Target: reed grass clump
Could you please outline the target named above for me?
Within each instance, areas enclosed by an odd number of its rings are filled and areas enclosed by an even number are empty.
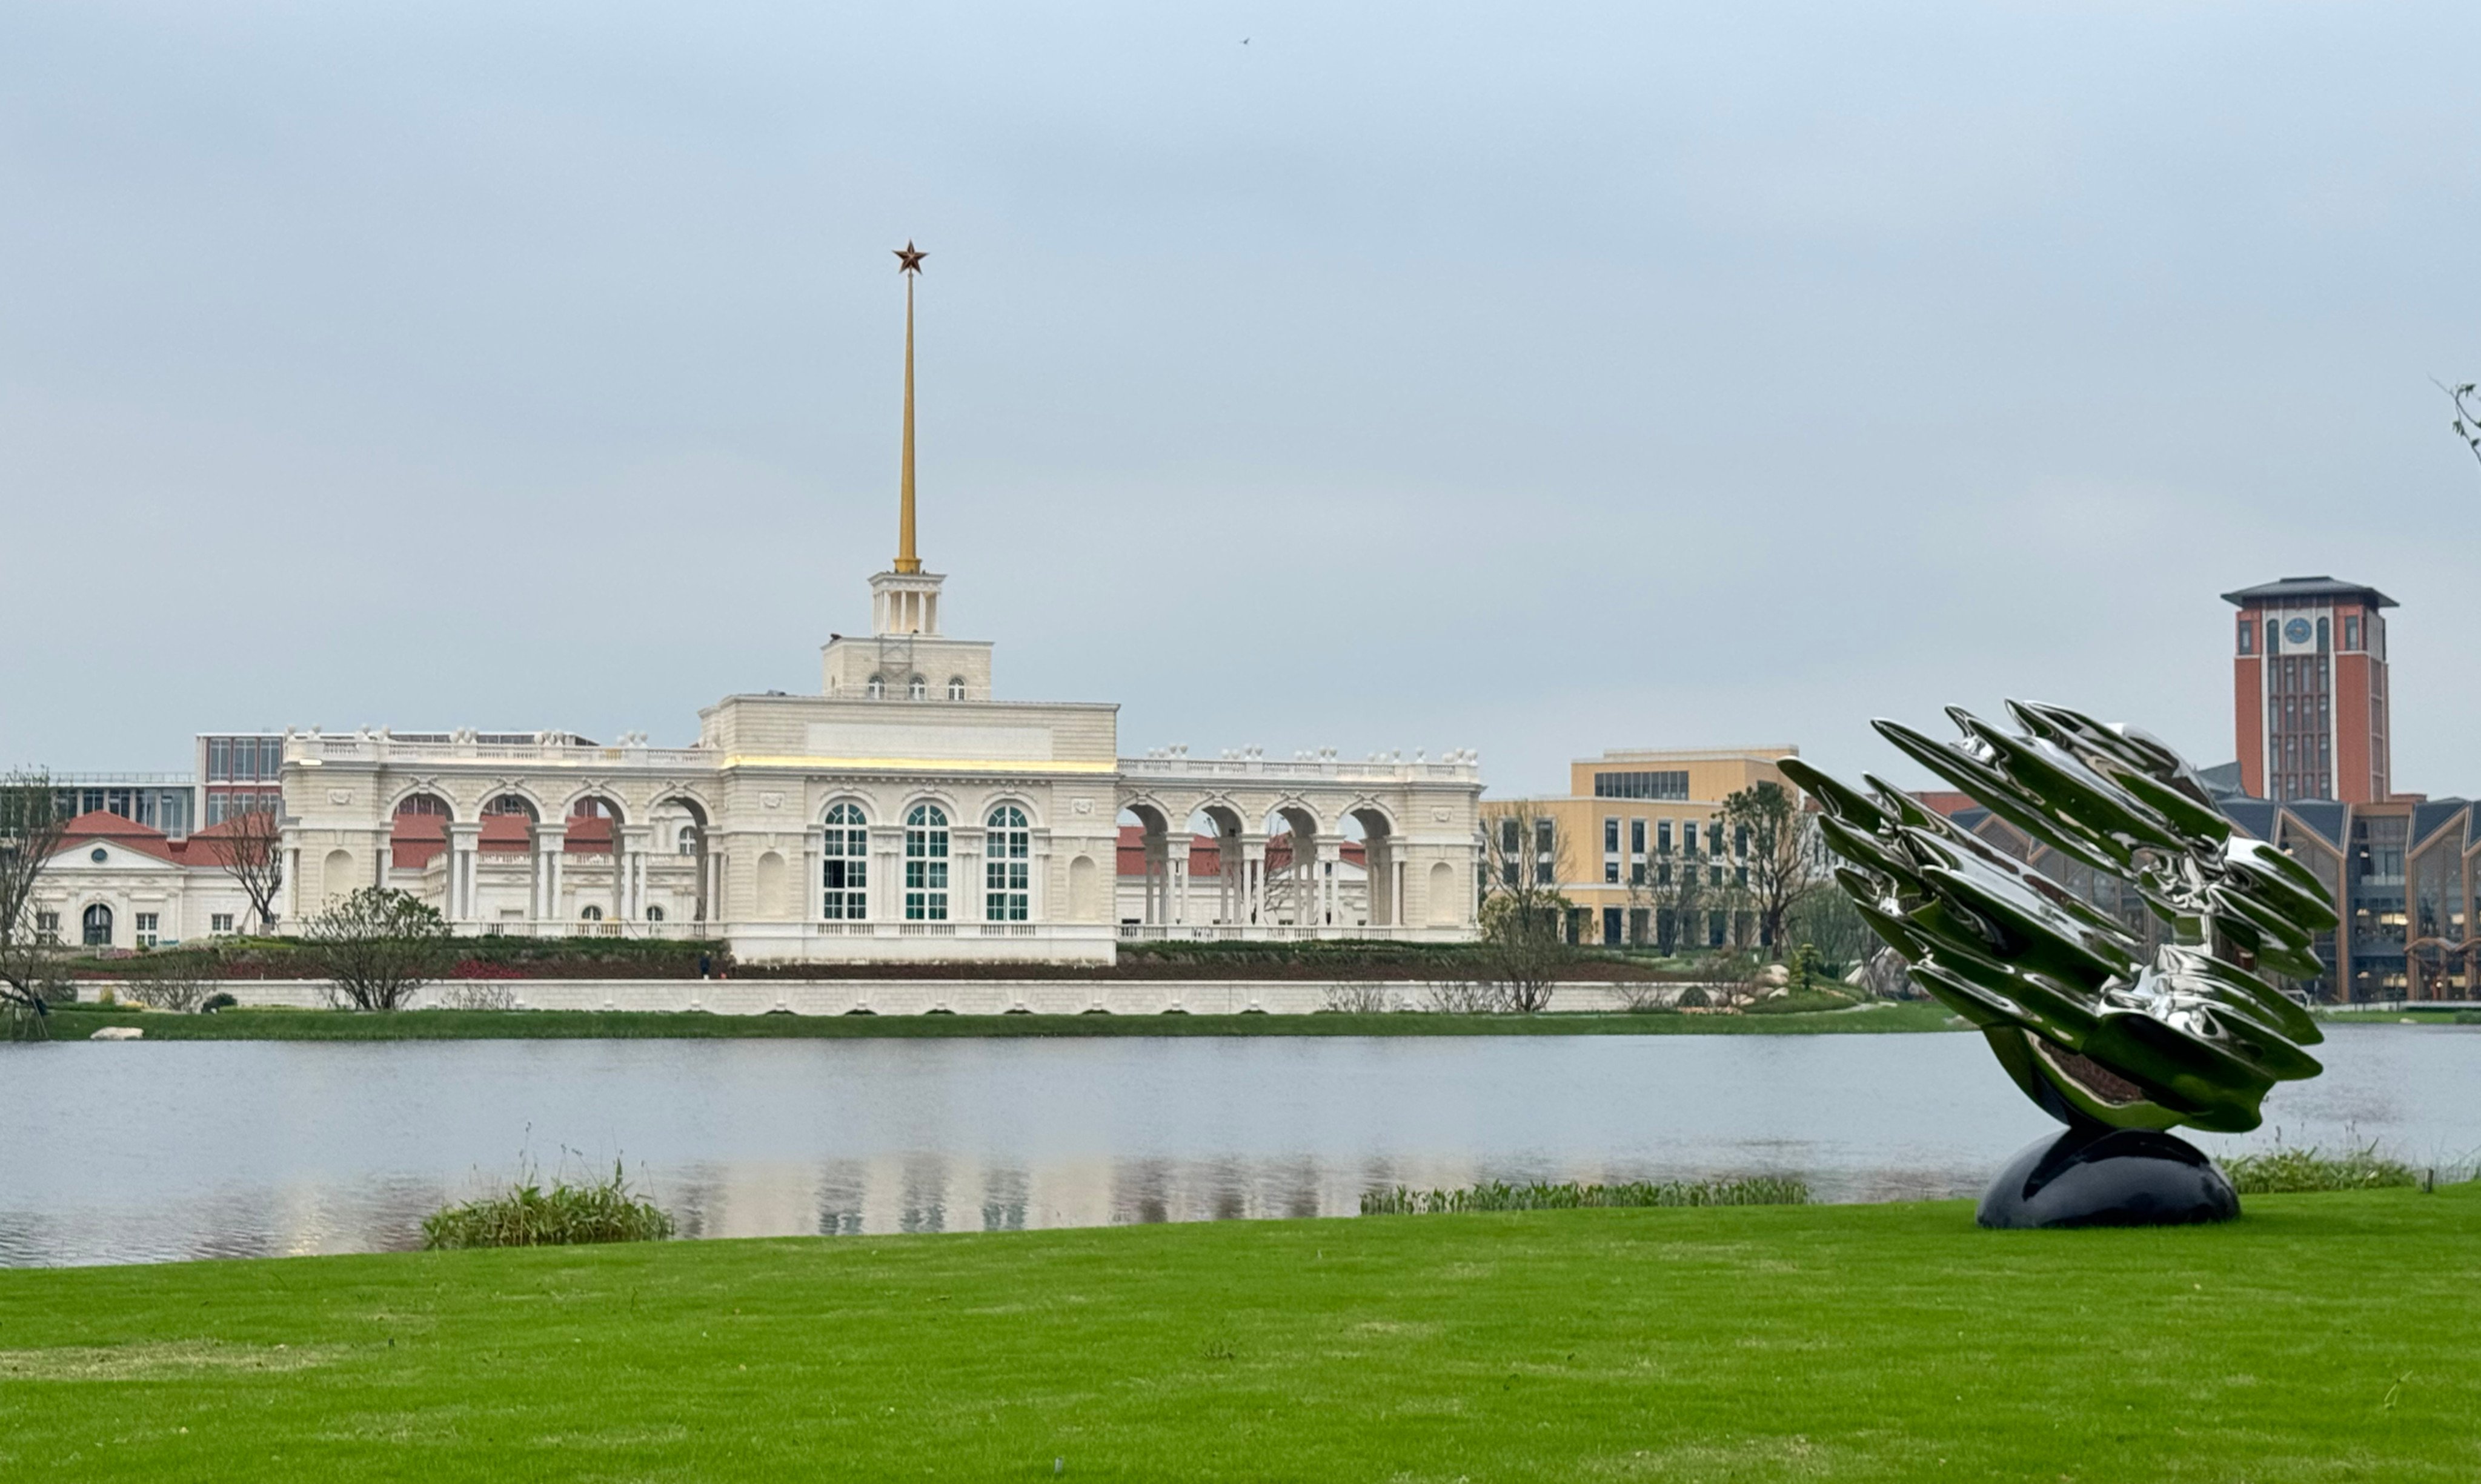
[[[2338,1156],[2328,1156],[2315,1147],[2280,1148],[2264,1153],[2234,1156],[2220,1162],[2235,1190],[2242,1195],[2353,1190],[2418,1185],[2424,1184],[2421,1172],[2403,1162],[2380,1156],[2375,1144]]]
[[[1663,1208],[1808,1204],[1811,1192],[1804,1181],[1789,1177],[1761,1176],[1699,1181],[1637,1182],[1605,1185],[1575,1183],[1510,1185],[1497,1181],[1451,1190],[1414,1190],[1403,1186],[1362,1194],[1360,1209],[1363,1215],[1412,1214],[1596,1208]]]
[[[632,1192],[617,1162],[609,1178],[579,1184],[557,1179],[548,1190],[529,1176],[500,1193],[443,1208],[423,1221],[424,1246],[431,1250],[604,1243],[664,1239],[672,1237],[675,1225],[667,1212]]]

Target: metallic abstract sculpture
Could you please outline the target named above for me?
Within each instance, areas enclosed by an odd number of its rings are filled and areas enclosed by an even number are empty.
[[[1997,817],[2103,881],[2132,889],[2165,929],[2151,936],[2060,881],[1993,846],[1874,776],[1866,794],[1794,760],[1783,771],[1819,801],[1839,883],[1922,989],[1981,1028],[2007,1072],[2035,1104],[2068,1125],[2068,1132],[2023,1154],[1982,1201],[1983,1225],[2149,1224],[2228,1218],[2238,1211],[2229,1184],[2201,1152],[2163,1132],[2180,1125],[2241,1133],[2260,1124],[2259,1102],[2276,1081],[2314,1077],[2322,1067],[2301,1048],[2323,1039],[2312,1018],[2266,976],[2311,978],[2323,972],[2311,944],[2337,920],[2315,876],[2270,845],[2235,835],[2188,764],[2153,737],[2063,708],[2009,701],[2020,735],[1950,707],[1963,740],[1946,744],[1890,720],[1873,723],[1884,737]]]

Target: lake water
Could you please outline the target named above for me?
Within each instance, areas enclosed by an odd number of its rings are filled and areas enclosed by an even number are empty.
[[[416,1244],[421,1216],[521,1169],[608,1169],[615,1158],[693,1237],[959,1231],[1355,1212],[1365,1189],[1539,1179],[1604,1181],[1766,1173],[1801,1175],[1828,1201],[1974,1194],[2011,1154],[2055,1128],[2009,1084],[1977,1035],[1894,1034],[1348,1038],[409,1042],[356,1044],[218,1042],[0,1046],[0,1266],[401,1249]],[[2342,1027],[2321,1051],[2328,1074],[2272,1094],[2266,1129],[2243,1137],[2189,1135],[2217,1153],[2270,1143],[2378,1142],[2415,1162],[2465,1162],[2481,1151],[2481,1028]]]

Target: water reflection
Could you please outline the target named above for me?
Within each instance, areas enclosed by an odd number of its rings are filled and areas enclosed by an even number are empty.
[[[110,1263],[405,1249],[418,1244],[422,1216],[533,1163],[546,1173],[601,1174],[616,1157],[692,1237],[994,1231],[1070,1226],[1353,1214],[1365,1190],[1505,1180],[1650,1180],[1761,1173],[1800,1175],[1829,1201],[1972,1194],[2013,1151],[2050,1131],[1965,1035],[1137,1042],[528,1042],[343,1046],[211,1043],[0,1047],[0,1080],[24,1136],[0,1144],[0,1265]],[[2278,1090],[2262,1133],[2209,1146],[2379,1140],[2416,1162],[2456,1162],[2481,1151],[2481,1103],[2469,1097],[2481,1034],[2442,1028],[2353,1028],[2328,1043],[2329,1077]]]

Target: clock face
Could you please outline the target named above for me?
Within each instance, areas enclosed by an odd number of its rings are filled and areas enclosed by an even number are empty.
[[[2303,645],[2309,641],[2312,632],[2311,623],[2307,619],[2296,617],[2287,621],[2283,630],[2284,638],[2286,643],[2294,645]]]

